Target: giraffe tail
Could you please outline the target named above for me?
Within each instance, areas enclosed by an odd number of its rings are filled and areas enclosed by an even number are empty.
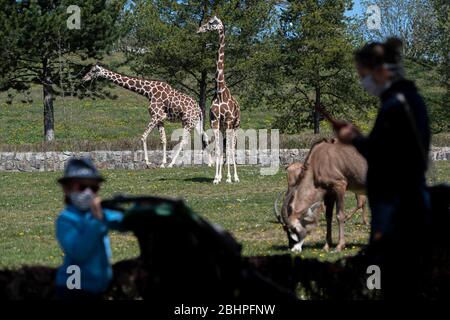
[[[201,112],[200,114],[200,121],[197,123],[196,130],[200,136],[202,140],[202,151],[206,151],[208,155],[208,166],[211,167],[212,165],[212,158],[211,153],[207,148],[209,141],[209,139],[206,133],[204,132],[203,127],[203,116]]]
[[[203,114],[201,112],[200,115],[200,120],[197,126],[198,127],[197,130],[202,139],[202,150],[205,150],[209,142],[209,139],[207,135],[203,130],[204,124]]]

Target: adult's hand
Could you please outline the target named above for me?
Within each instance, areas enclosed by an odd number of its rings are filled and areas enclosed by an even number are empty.
[[[362,135],[359,129],[355,126],[349,122],[343,121],[337,121],[335,125],[334,123],[334,128],[336,132],[337,138],[338,138],[340,142],[344,143],[349,144],[357,137]]]

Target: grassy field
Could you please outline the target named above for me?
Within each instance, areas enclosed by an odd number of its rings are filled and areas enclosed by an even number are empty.
[[[286,237],[280,225],[276,223],[272,212],[273,202],[278,192],[286,188],[285,173],[282,169],[275,176],[260,176],[258,167],[239,167],[241,184],[212,186],[213,168],[157,169],[137,171],[116,170],[103,172],[109,180],[101,194],[106,198],[116,193],[159,195],[183,198],[196,212],[231,231],[244,246],[244,255],[274,254],[287,253]],[[54,103],[56,142],[43,143],[42,87],[33,86],[28,96],[20,94],[11,100],[6,92],[0,93],[0,151],[52,151],[141,150],[140,138],[149,120],[147,98],[118,87],[111,87],[110,92],[114,99],[82,99],[67,97],[57,97]],[[61,193],[55,181],[61,173],[0,173],[0,266],[16,267],[22,264],[43,264],[55,266],[61,262],[61,253],[54,238],[54,220],[62,205]],[[324,259],[335,259],[344,255],[354,254],[367,240],[369,228],[360,224],[360,216],[356,216],[346,226],[348,248],[342,253],[326,253],[321,251],[325,235],[324,220],[321,226],[306,242],[303,256]],[[270,106],[256,110],[249,110],[242,106],[241,125],[243,129],[269,129],[277,113]],[[137,245],[132,235],[112,233],[112,244],[115,261],[138,255]],[[297,135],[280,135],[280,148],[307,148],[320,137],[309,132],[304,132]],[[450,181],[450,162],[440,162],[436,164],[438,181]],[[450,132],[433,136],[433,146],[450,146]],[[155,129],[148,140],[149,150],[161,149],[158,133]],[[130,70],[125,67],[115,69],[114,64],[119,57],[110,57],[105,63],[121,73],[130,74]],[[170,142],[170,133],[182,125],[167,123],[166,130],[170,149],[176,142]],[[349,210],[355,205],[353,195],[349,194],[346,205]],[[330,128],[323,122],[323,136],[330,135]],[[427,87],[425,82],[419,82],[420,87]],[[336,242],[337,230],[334,226],[334,238]]]
[[[0,151],[68,151],[115,150],[142,150],[140,138],[150,119],[147,109],[148,102],[144,97],[120,88],[114,88],[110,90],[117,99],[97,99],[57,98],[55,102],[55,130],[56,140],[51,143],[43,143],[42,104],[42,93],[38,87],[33,87],[32,92],[33,102],[23,102],[15,99],[11,105],[6,103],[6,93],[0,93]],[[270,128],[276,112],[267,108],[259,110],[242,110],[242,116],[241,129],[265,129]],[[307,148],[320,137],[309,131],[294,135],[280,135],[280,148]],[[442,133],[433,136],[433,146],[450,146],[450,133]],[[148,146],[150,150],[161,149],[158,130],[155,129],[148,139]],[[181,128],[181,123],[166,123],[166,130],[169,148],[179,141],[170,141],[171,134],[174,129]],[[323,136],[331,136],[331,130],[324,121],[322,128]]]
[[[55,97],[54,103],[55,121],[55,136],[58,142],[50,147],[56,149],[66,147],[71,150],[80,148],[89,149],[91,145],[96,149],[100,145],[107,147],[111,145],[117,149],[129,149],[138,148],[140,143],[138,142],[150,119],[148,108],[149,102],[147,98],[135,93],[109,83],[101,78],[100,81],[107,84],[111,99],[89,98],[80,99],[68,96],[64,97]],[[6,92],[0,92],[0,150],[5,150],[13,148],[39,148],[43,139],[43,99],[42,86],[33,85],[28,93],[17,93],[13,90]],[[269,128],[275,115],[275,110],[264,108],[260,110],[243,111],[241,122],[241,128]],[[122,74],[133,75],[132,71],[126,66],[115,67],[125,60],[123,54],[115,54],[111,56],[106,56],[103,62]],[[159,135],[156,128],[149,138],[149,146],[159,146]],[[173,129],[181,127],[181,123],[172,123],[166,122],[166,132],[170,141],[170,135]],[[209,123],[205,126],[209,129]]]
[[[63,98],[59,97],[55,101],[55,127],[56,143],[46,147],[55,150],[86,150],[99,149],[132,150],[141,148],[140,138],[150,119],[147,108],[149,103],[145,97],[118,87],[110,89],[116,99],[82,99],[67,97]],[[40,87],[34,87],[31,92],[32,102],[22,101],[16,98],[11,105],[7,103],[7,93],[0,93],[0,150],[4,151],[17,150],[37,150],[43,147],[42,93]],[[271,110],[263,110],[243,111],[241,127],[258,129],[263,128],[270,128],[275,112]],[[156,128],[149,137],[148,142],[150,148],[160,148],[159,134]],[[169,143],[171,132],[177,128],[181,128],[181,123],[173,123],[167,122],[165,126]],[[210,128],[208,123],[205,128]]]
[[[147,109],[149,102],[145,97],[116,86],[111,85],[109,91],[112,99],[100,99],[86,98],[81,100],[69,96],[56,98],[54,102],[55,122],[55,133],[56,141],[52,143],[43,143],[43,103],[41,86],[32,86],[28,95],[24,94],[15,94],[12,90],[8,92],[0,92],[0,151],[65,151],[116,150],[138,150],[142,148],[140,138],[150,119]],[[266,106],[253,110],[248,110],[245,105],[241,105],[241,129],[266,129],[271,127],[277,113],[271,106]],[[308,148],[318,137],[309,130],[295,135],[280,135],[280,148]],[[113,69],[125,74],[133,74],[125,64],[117,68],[124,59],[123,55],[116,54],[112,56],[108,56],[102,61]],[[411,70],[420,85],[429,94],[433,96],[440,94],[439,88],[427,85],[430,81],[423,72]],[[450,146],[450,133],[442,133],[433,136],[433,146]],[[150,149],[161,149],[158,130],[154,130],[148,139],[148,145]],[[181,128],[181,123],[166,123],[166,131],[168,139],[169,147],[177,142],[170,143],[170,135],[174,128]],[[322,130],[324,136],[329,136],[331,131],[326,121],[322,121]],[[362,123],[366,129],[371,127],[372,123]],[[210,128],[207,122],[205,127]],[[10,98],[9,94],[15,97]]]
[[[103,172],[108,181],[101,193],[104,198],[119,193],[138,195],[157,195],[183,198],[191,208],[209,220],[219,224],[231,232],[243,245],[243,253],[247,255],[282,254],[288,252],[286,246],[287,240],[281,227],[275,220],[272,210],[274,200],[278,192],[285,189],[286,181],[284,170],[280,169],[275,176],[261,176],[257,167],[241,166],[239,170],[241,180],[239,184],[223,184],[212,186],[213,168],[204,167],[167,169],[156,169],[136,171],[114,170]],[[56,266],[62,262],[62,254],[54,237],[54,221],[62,205],[62,195],[55,181],[62,173],[0,173],[0,267],[17,267],[23,264],[39,264]],[[369,227],[360,224],[361,216],[356,214],[346,225],[347,248],[341,253],[331,252],[327,253],[321,250],[325,240],[325,220],[321,219],[321,226],[306,240],[302,256],[329,260],[333,260],[345,255],[353,255],[367,242]],[[138,254],[137,243],[131,234],[111,233],[114,261],[132,257]],[[435,169],[438,182],[450,181],[450,161],[436,162]],[[355,206],[353,194],[348,193],[346,206],[347,210]],[[333,239],[337,242],[337,230],[334,224]],[[167,248],[173,251],[177,248]]]

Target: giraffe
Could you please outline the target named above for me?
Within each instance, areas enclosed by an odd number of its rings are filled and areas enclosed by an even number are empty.
[[[117,85],[142,95],[151,100],[148,108],[151,118],[141,138],[143,146],[145,162],[148,167],[151,164],[148,159],[147,148],[147,137],[156,126],[159,130],[160,138],[163,148],[163,157],[161,167],[164,167],[167,162],[166,157],[166,147],[167,143],[164,125],[164,121],[176,122],[181,121],[183,126],[183,135],[181,144],[176,148],[172,161],[168,166],[169,168],[173,166],[182,148],[186,145],[193,127],[202,139],[202,146],[204,151],[208,142],[208,138],[206,134],[203,130],[203,119],[201,110],[198,104],[193,98],[178,91],[163,81],[142,79],[134,77],[125,76],[109,70],[97,62],[83,78],[83,82],[89,81],[96,78],[103,78],[111,81]],[[209,160],[208,167],[212,164],[211,155],[208,152]]]
[[[228,170],[226,183],[231,183],[230,165],[230,161],[232,162],[234,171],[234,181],[239,182],[236,166],[235,152],[236,142],[236,131],[240,125],[240,109],[239,105],[235,99],[231,94],[225,82],[224,71],[224,59],[225,39],[224,26],[221,20],[215,16],[207,22],[199,27],[197,33],[203,33],[217,30],[219,34],[219,41],[218,56],[216,66],[216,92],[211,105],[210,112],[210,117],[211,127],[213,130],[215,139],[216,169],[215,177],[213,183],[218,185],[222,178],[223,152],[220,147],[220,134],[226,132],[226,144],[227,166]]]

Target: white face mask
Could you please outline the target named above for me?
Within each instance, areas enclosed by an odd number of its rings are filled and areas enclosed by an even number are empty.
[[[89,188],[86,188],[84,191],[80,192],[70,192],[69,197],[71,202],[75,207],[81,211],[89,211],[93,199],[94,199],[95,195],[93,191]]]
[[[368,75],[361,79],[361,84],[364,89],[371,94],[375,96],[380,96],[385,89],[387,85],[381,85],[375,82],[372,75],[368,73]]]

